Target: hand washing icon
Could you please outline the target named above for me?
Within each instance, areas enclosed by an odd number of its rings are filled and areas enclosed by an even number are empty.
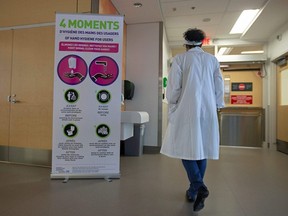
[[[74,72],[74,69],[78,68],[77,67],[77,59],[75,57],[72,57],[68,58],[68,66],[70,70],[71,71],[69,71],[65,73],[65,77],[72,78],[77,78],[81,81],[84,77],[83,76],[80,72]]]
[[[106,56],[101,56],[96,58],[91,62],[91,63],[89,67],[89,74],[91,79],[95,84],[103,86],[111,85],[118,77],[119,73],[119,68],[115,60],[110,57]]]
[[[80,56],[73,55],[69,55],[63,58],[62,58],[58,65],[57,72],[58,70],[58,75],[59,77],[64,83],[72,85],[76,85],[80,83],[86,78],[87,72],[87,66],[85,62]]]

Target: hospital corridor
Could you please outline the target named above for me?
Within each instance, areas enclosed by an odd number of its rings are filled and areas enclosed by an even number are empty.
[[[288,216],[288,0],[74,0],[0,0],[0,216]]]
[[[51,170],[47,168],[7,164],[0,163],[0,175],[1,205],[0,216],[41,216],[88,216],[92,215],[107,216],[187,216],[197,215],[206,216],[286,216],[288,211],[287,201],[288,187],[288,174],[287,170],[288,158],[285,154],[276,151],[257,149],[221,147],[220,160],[209,161],[205,179],[211,195],[206,200],[204,209],[197,213],[193,212],[193,204],[185,201],[185,193],[188,183],[185,172],[180,160],[173,159],[157,154],[148,154],[141,157],[121,157],[121,177],[110,182],[104,179],[73,179],[64,184],[62,180],[50,180],[49,175]]]

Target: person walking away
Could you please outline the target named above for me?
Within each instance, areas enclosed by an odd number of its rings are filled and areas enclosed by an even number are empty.
[[[201,47],[202,43],[205,38],[205,34],[201,29],[188,29],[183,35],[185,40],[186,52],[175,56],[169,75],[167,88],[168,112],[168,124],[162,147],[160,152],[165,155],[174,158],[181,159],[189,180],[190,185],[186,193],[186,197],[189,202],[194,202],[193,211],[199,211],[204,208],[204,202],[210,193],[203,181],[207,164],[207,159],[211,159],[215,160],[219,159],[219,130],[217,113],[217,109],[224,107],[224,85],[218,60],[212,55],[203,51]]]

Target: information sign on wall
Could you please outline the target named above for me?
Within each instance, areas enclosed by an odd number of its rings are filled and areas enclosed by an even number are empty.
[[[242,105],[240,104],[244,105],[249,104],[253,104],[253,96],[251,95],[231,95],[231,104],[237,104]]]
[[[234,82],[230,85],[232,85],[232,91],[252,91],[253,89],[253,84],[252,82],[248,82],[236,83]]]

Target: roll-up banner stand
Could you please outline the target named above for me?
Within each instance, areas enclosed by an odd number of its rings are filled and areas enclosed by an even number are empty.
[[[55,36],[54,90],[52,165],[51,179],[84,178],[120,178],[120,144],[121,98],[122,53],[123,31],[123,16],[112,16],[89,14],[56,14]]]

